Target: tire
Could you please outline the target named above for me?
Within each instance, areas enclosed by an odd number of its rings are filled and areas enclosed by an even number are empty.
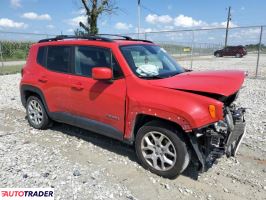
[[[180,133],[176,131],[170,126],[164,123],[157,121],[153,121],[146,124],[139,129],[136,136],[135,144],[135,148],[137,156],[139,160],[143,167],[160,176],[171,179],[175,178],[186,169],[190,161],[190,156],[188,152],[187,146],[185,142]],[[159,138],[162,139],[159,143]],[[154,136],[157,140],[155,142]],[[147,144],[150,143],[150,145]]]
[[[30,125],[35,128],[38,129],[47,129],[50,124],[52,124],[49,122],[51,122],[48,116],[44,106],[42,102],[38,97],[34,96],[30,96],[27,100],[26,107],[27,118]]]
[[[216,53],[215,56],[218,57],[222,57],[220,53]]]

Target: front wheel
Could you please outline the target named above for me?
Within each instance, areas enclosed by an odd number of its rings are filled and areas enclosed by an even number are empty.
[[[166,124],[157,121],[153,121],[146,124],[140,128],[137,134],[135,144],[136,153],[143,167],[158,175],[163,177],[172,179],[176,177],[185,170],[189,163],[190,159],[186,143],[181,135],[172,128]]]
[[[234,56],[237,58],[241,58],[242,56],[242,55],[238,53]]]
[[[222,56],[220,53],[216,53],[215,56],[218,57],[222,57]]]

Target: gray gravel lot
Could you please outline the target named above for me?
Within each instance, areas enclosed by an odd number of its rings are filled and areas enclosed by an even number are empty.
[[[224,157],[206,173],[200,175],[197,181],[195,171],[191,167],[175,180],[170,180],[159,177],[143,169],[137,162],[133,148],[114,140],[64,124],[56,124],[50,129],[43,131],[33,129],[28,124],[25,118],[25,111],[20,102],[18,83],[20,79],[20,74],[0,76],[0,187],[54,187],[56,198],[65,200],[76,199],[80,200],[95,199],[148,199],[233,199],[265,199],[266,195],[266,95],[266,80],[257,79],[247,79],[237,102],[248,109],[246,117],[247,121],[247,134],[236,158],[228,159]]]
[[[202,56],[194,57],[192,62],[193,66],[193,70],[221,70],[219,69],[228,70],[242,70],[247,71],[249,75],[254,77],[255,76],[257,60],[257,54],[253,53],[248,54],[248,55],[241,58],[229,57],[221,57],[217,58],[217,57],[211,55],[209,56]],[[261,54],[260,59],[258,71],[258,76],[262,77],[266,77],[266,54]],[[185,67],[190,68],[191,64],[190,58],[188,57],[184,57],[186,58],[177,58],[177,60],[181,65]]]

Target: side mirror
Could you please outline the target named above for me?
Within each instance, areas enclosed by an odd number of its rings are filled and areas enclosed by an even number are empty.
[[[92,78],[96,80],[111,80],[113,77],[112,70],[110,68],[104,67],[96,67],[92,69]]]

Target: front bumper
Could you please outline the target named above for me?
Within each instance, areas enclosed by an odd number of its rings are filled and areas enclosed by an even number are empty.
[[[246,133],[246,124],[244,116],[245,110],[244,108],[228,107],[225,111],[225,120],[218,122],[220,124],[215,123],[201,129],[194,130],[192,134],[189,134],[189,138],[192,146],[197,156],[196,160],[200,164],[199,169],[202,172],[207,171],[213,164],[219,158],[225,154],[227,157],[236,156],[236,154]]]

